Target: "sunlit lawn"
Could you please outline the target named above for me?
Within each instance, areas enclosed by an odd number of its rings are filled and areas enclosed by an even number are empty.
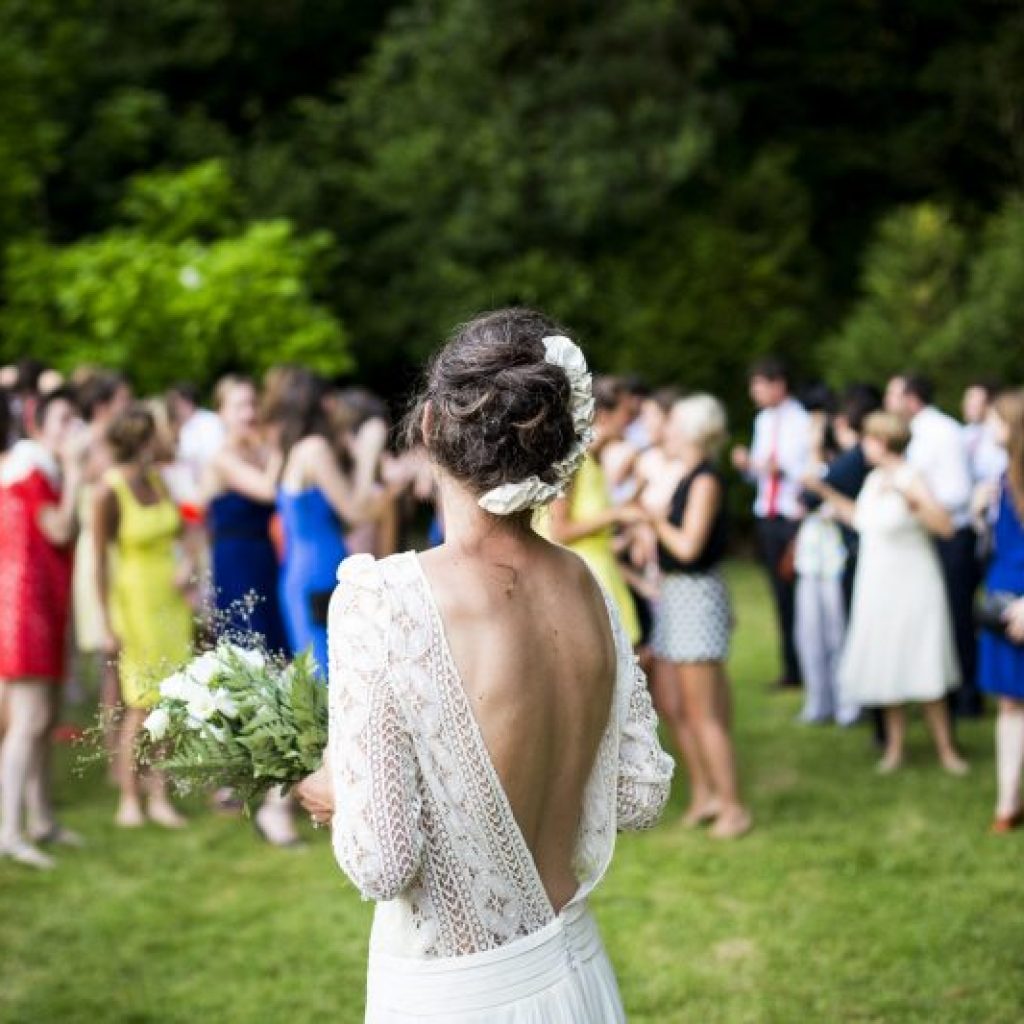
[[[675,825],[684,796],[680,778],[663,825],[651,833],[621,838],[615,865],[593,902],[620,979],[630,1019],[639,1022],[1012,1022],[1024,1020],[1024,836],[995,839],[985,834],[992,797],[991,720],[960,730],[975,770],[967,780],[948,779],[936,768],[920,724],[912,731],[910,766],[897,778],[876,778],[867,729],[839,730],[796,726],[797,697],[766,692],[776,668],[764,590],[751,567],[737,564],[732,573],[740,620],[734,664],[743,777],[759,825],[751,837],[725,846]],[[361,1020],[365,950],[370,914],[335,867],[325,837],[309,831],[310,846],[302,852],[276,851],[256,842],[245,821],[217,817],[196,806],[194,822],[185,833],[121,833],[111,825],[115,797],[97,768],[73,778],[64,751],[58,791],[66,822],[88,836],[89,849],[63,854],[58,871],[42,876],[0,861],[0,1022],[26,1024],[49,1022],[355,1022]]]

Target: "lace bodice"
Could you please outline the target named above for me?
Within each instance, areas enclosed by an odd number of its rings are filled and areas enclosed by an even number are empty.
[[[491,761],[447,645],[440,616],[416,554],[407,552],[376,563],[369,555],[352,556],[341,565],[329,617],[330,679],[329,757],[335,796],[333,845],[337,861],[365,898],[379,901],[371,945],[394,955],[443,958],[497,948],[542,928],[556,916]],[[616,830],[649,828],[658,818],[667,798],[673,763],[658,745],[655,716],[645,682],[615,609],[606,597],[618,654],[617,679],[610,717],[585,792],[573,863],[581,886],[572,902],[583,900],[601,880],[612,857]]]

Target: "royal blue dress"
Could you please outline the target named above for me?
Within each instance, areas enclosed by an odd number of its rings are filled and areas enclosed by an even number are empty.
[[[207,508],[207,523],[211,537],[211,561],[218,631],[239,639],[254,634],[260,637],[268,652],[285,652],[287,648],[278,595],[279,567],[269,530],[270,519],[274,511],[274,505],[257,502],[235,492],[227,492],[212,500]]]
[[[994,550],[986,577],[986,589],[990,592],[1009,592],[1019,596],[1024,594],[1024,525],[1018,515],[1008,483],[1004,477],[1002,485],[994,538]],[[988,630],[982,630],[979,645],[978,682],[981,689],[988,693],[1024,700],[1024,646],[1016,645]]]
[[[278,507],[281,514],[285,551],[279,594],[290,650],[294,655],[311,648],[319,673],[326,682],[328,674],[327,633],[326,621],[322,613],[327,597],[335,586],[338,566],[348,555],[341,521],[320,489],[312,488],[297,492],[278,490]]]

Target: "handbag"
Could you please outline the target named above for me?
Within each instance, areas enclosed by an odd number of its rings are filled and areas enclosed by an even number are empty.
[[[976,604],[974,610],[974,622],[980,628],[1007,639],[1007,623],[1004,617],[1008,608],[1019,599],[1017,594],[1005,591],[993,591],[983,595]]]

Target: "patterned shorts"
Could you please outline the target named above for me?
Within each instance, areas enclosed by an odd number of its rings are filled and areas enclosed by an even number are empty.
[[[727,658],[733,621],[728,590],[720,574],[713,570],[707,573],[670,574],[662,576],[660,596],[656,605],[651,647],[657,657],[675,663],[723,661]]]

